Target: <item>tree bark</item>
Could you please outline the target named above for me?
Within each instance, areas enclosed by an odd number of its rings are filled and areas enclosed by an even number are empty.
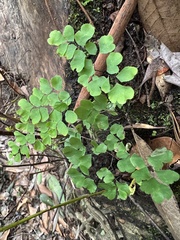
[[[68,13],[68,7],[67,0],[35,0],[31,1],[27,0],[0,0],[0,51],[0,61],[3,66],[13,74],[22,74],[23,78],[30,81],[31,86],[37,86],[40,77],[50,78],[58,73],[63,77],[65,76],[63,67],[64,63],[55,53],[55,48],[48,45],[47,40],[50,32],[55,29],[62,30],[67,23]]]

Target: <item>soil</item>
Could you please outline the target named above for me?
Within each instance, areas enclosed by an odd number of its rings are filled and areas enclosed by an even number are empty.
[[[126,201],[118,200],[110,201],[103,197],[98,197],[94,199],[84,200],[80,203],[68,206],[59,212],[60,218],[59,229],[56,225],[55,216],[55,212],[34,219],[18,227],[11,231],[6,239],[81,239],[91,240],[106,239],[116,240],[119,239],[135,240],[144,239],[162,240],[166,238],[161,234],[164,233],[169,239],[173,239],[149,196],[137,189],[136,193]],[[124,35],[124,44],[122,52],[123,58],[122,68],[125,66],[134,66],[139,69],[138,74],[131,84],[136,93],[134,99],[125,105],[118,116],[112,118],[112,122],[119,122],[124,126],[129,125],[126,115],[127,113],[131,123],[146,123],[155,126],[165,126],[166,130],[159,130],[155,131],[144,129],[137,130],[137,134],[145,139],[160,135],[174,137],[171,120],[168,109],[161,98],[156,88],[149,108],[146,103],[142,104],[139,100],[139,87],[144,76],[142,69],[146,69],[147,65],[146,58],[146,51],[144,45],[144,35],[142,26],[136,9],[127,27],[127,30]],[[0,187],[1,195],[0,193],[1,213],[0,219],[2,226],[16,220],[47,207],[40,202],[39,197],[41,191],[37,182],[36,172],[27,166],[22,170],[16,166],[12,169],[4,167],[0,169],[1,182]],[[107,34],[112,24],[112,20],[108,17],[117,10],[124,1],[108,0],[106,1],[100,0],[98,1],[90,1],[85,7],[96,28],[95,42],[103,35]],[[47,174],[54,174],[64,188],[66,197],[72,196],[72,184],[65,180],[64,174],[67,169],[66,163],[62,162],[57,164],[55,156],[49,157],[52,166],[47,171],[43,168],[38,167],[38,172],[42,171],[44,179]],[[84,14],[80,9],[76,1],[71,0],[70,5],[69,24],[73,25],[77,31],[83,23],[88,22]],[[77,83],[77,77],[67,66],[66,73],[66,87],[69,91],[75,103],[81,88]],[[116,173],[116,160],[111,157],[107,157],[106,160],[101,155],[94,159],[94,166],[92,175],[101,167],[112,165],[110,170]],[[177,116],[180,114],[179,101],[180,95],[180,91],[177,87],[173,87],[167,95],[173,95],[172,108]],[[3,87],[3,95],[0,97],[6,97],[7,101],[16,99],[17,94],[5,84]],[[1,138],[2,145],[1,154],[4,163],[8,151],[7,143],[10,139],[9,137]],[[11,111],[5,111],[9,108],[3,101],[3,107],[0,112],[14,113],[17,107],[16,103],[10,105]],[[126,132],[126,141],[133,145],[134,141],[131,133],[128,129]],[[44,156],[35,157],[35,154],[33,158],[40,163],[44,160]],[[179,181],[173,185],[173,189],[178,192],[179,186]],[[81,190],[74,190],[73,194],[80,195],[85,192]],[[147,82],[147,89],[151,88],[151,80]],[[128,175],[122,178],[126,181],[131,181]],[[1,126],[2,131],[6,131],[4,123]],[[16,82],[21,86],[22,83],[15,77]],[[141,95],[145,94],[145,88],[142,88]],[[137,56],[137,51],[142,62],[140,63]],[[12,120],[5,123],[12,125]],[[175,193],[179,202],[179,194]],[[30,163],[25,158],[24,163]],[[52,151],[48,151],[49,156]]]

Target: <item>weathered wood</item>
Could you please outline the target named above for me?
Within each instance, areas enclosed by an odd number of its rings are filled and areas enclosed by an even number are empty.
[[[0,60],[2,65],[13,73],[16,74],[21,74],[26,79],[30,79],[32,86],[36,86],[40,77],[50,78],[58,73],[64,78],[64,71],[63,67],[64,63],[55,53],[56,49],[48,45],[47,41],[50,31],[57,29],[62,30],[67,23],[68,13],[68,0],[35,0],[31,1],[27,0],[0,0]]]

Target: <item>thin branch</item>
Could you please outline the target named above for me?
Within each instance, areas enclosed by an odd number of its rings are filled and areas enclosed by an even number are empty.
[[[76,0],[76,1],[85,15],[91,25],[92,23],[93,27],[94,25],[89,15],[86,10],[83,6],[79,0]]]

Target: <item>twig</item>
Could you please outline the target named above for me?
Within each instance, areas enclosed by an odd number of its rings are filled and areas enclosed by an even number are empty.
[[[123,35],[123,34],[128,23],[133,13],[138,1],[136,0],[126,0],[123,5],[119,11],[115,20],[109,32],[109,36],[110,34],[114,39],[114,44],[117,45]],[[101,76],[104,71],[106,70],[106,59],[108,55],[109,54],[102,54],[100,53],[97,57],[97,58],[94,64],[95,71],[95,75],[100,76]],[[83,87],[79,95],[74,108],[75,110],[80,104],[81,100],[90,98],[89,97],[89,93],[85,87]]]
[[[57,23],[55,21],[55,19],[54,19],[51,11],[50,8],[48,1],[49,0],[44,0],[45,4],[46,7],[49,15],[55,27],[58,29]]]
[[[136,44],[134,40],[127,29],[126,28],[126,33],[127,33],[134,47],[138,60],[142,70],[142,73],[145,74],[145,70],[143,65],[142,62],[139,52],[139,51]]]
[[[150,102],[152,98],[153,92],[154,94],[155,86],[156,76],[156,72],[155,72],[152,79],[152,83],[150,91],[148,101],[149,99],[148,103],[147,101],[148,107],[150,107]]]
[[[86,10],[83,6],[79,0],[76,0],[81,9],[84,13],[90,24],[92,24],[94,27],[94,25],[89,15]]]
[[[9,229],[11,229],[32,219],[43,214],[44,213],[60,207],[75,203],[78,201],[79,201],[86,198],[95,197],[99,195],[103,195],[101,194],[105,191],[103,189],[102,191],[89,194],[83,195],[79,197],[71,199],[65,202],[51,207],[47,209],[41,211],[29,216],[17,221],[5,226],[1,227],[0,228],[0,232],[3,232]]]

